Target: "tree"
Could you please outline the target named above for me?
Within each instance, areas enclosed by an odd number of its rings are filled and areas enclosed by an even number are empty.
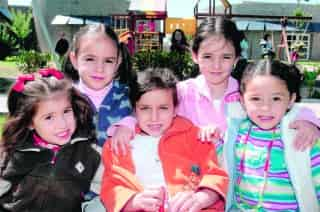
[[[32,19],[32,14],[30,10],[26,12],[18,11],[20,10],[14,10],[14,9],[10,11],[12,15],[13,18],[12,23],[6,23],[5,25],[9,30],[12,34],[13,33],[17,40],[18,48],[26,49],[25,48],[25,41],[32,31],[31,23]]]

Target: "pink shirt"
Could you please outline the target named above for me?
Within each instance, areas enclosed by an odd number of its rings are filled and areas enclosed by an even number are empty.
[[[229,78],[228,85],[227,89],[224,95],[220,102],[220,108],[215,108],[213,100],[211,97],[207,83],[203,75],[199,75],[198,77],[189,79],[185,81],[179,82],[177,85],[179,104],[177,108],[177,114],[181,116],[185,117],[192,121],[196,126],[200,127],[214,124],[218,126],[224,132],[226,128],[226,105],[228,102],[228,97],[233,94],[238,92],[239,86],[237,81],[231,77]]]
[[[105,88],[103,88],[100,90],[94,90],[90,88],[80,79],[79,83],[76,86],[80,91],[86,95],[87,95],[94,105],[95,105],[96,109],[99,109],[100,106],[106,95],[107,95],[111,88],[113,83],[112,82],[108,84]]]

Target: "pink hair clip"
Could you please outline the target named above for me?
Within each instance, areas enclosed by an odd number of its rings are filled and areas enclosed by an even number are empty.
[[[35,80],[35,76],[32,74],[26,74],[24,75],[20,75],[17,79],[15,83],[12,88],[14,91],[19,92],[23,92],[24,90],[24,86],[27,81],[31,81]]]
[[[64,78],[64,77],[63,73],[55,69],[51,68],[47,68],[45,69],[41,69],[39,72],[39,74],[43,77],[48,77],[53,76],[57,79],[59,80]]]

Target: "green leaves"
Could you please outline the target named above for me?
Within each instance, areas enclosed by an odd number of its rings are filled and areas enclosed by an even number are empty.
[[[24,73],[29,73],[36,72],[39,68],[43,68],[48,66],[48,63],[51,59],[51,55],[47,53],[41,53],[34,50],[26,51],[27,50],[23,50],[21,51],[20,51],[18,56],[14,56],[10,58],[10,59],[15,61],[17,65],[19,70]]]
[[[138,71],[142,71],[149,67],[155,67],[168,68],[174,71],[175,74],[180,80],[188,78],[193,74],[194,68],[193,61],[192,63],[191,55],[187,53],[186,54],[182,54],[175,52],[167,52],[159,50],[149,50],[147,51],[141,51],[136,53],[133,57],[133,63],[134,69],[137,69]]]

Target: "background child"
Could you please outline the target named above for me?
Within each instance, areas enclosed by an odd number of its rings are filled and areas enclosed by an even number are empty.
[[[251,210],[260,211],[319,211],[320,194],[320,164],[318,159],[320,156],[320,141],[319,139],[312,149],[304,152],[297,152],[292,146],[292,142],[295,131],[288,128],[289,123],[296,118],[298,109],[294,102],[300,99],[299,93],[299,89],[301,82],[301,75],[298,69],[294,66],[287,65],[278,61],[262,60],[248,66],[243,75],[240,88],[241,96],[241,101],[249,117],[239,123],[237,136],[231,136],[226,145],[230,147],[234,146],[235,150],[235,154],[229,157],[228,165],[229,173],[232,180],[230,186],[234,187],[234,191],[227,194],[232,197],[233,201],[229,203],[227,209],[232,205],[233,209],[245,211]],[[237,122],[230,120],[230,124],[236,124]],[[228,151],[227,154],[233,153]],[[230,129],[234,128],[230,125]]]
[[[132,148],[128,155],[122,156],[112,153],[111,142],[107,142],[103,151],[103,161],[105,165],[105,170],[101,194],[102,199],[108,211],[157,211],[166,204],[171,212],[184,211],[198,211],[205,208],[211,211],[221,211],[224,207],[223,201],[226,190],[227,178],[226,173],[216,165],[216,155],[214,145],[210,143],[202,144],[197,140],[198,129],[185,119],[176,115],[175,108],[177,104],[176,79],[168,69],[151,69],[138,73],[138,90],[132,97],[137,119],[137,136],[131,142]],[[169,202],[165,199],[166,188],[169,193]]]
[[[180,53],[184,53],[189,52],[189,45],[187,41],[186,37],[184,33],[181,29],[176,29],[172,34],[171,40],[171,44],[170,51],[174,51]]]
[[[87,102],[65,77],[61,72],[53,69],[40,70],[39,75],[23,75],[19,77],[9,93],[8,100],[9,115],[2,134],[1,150],[6,152],[5,164],[7,164],[0,176],[12,184],[12,189],[0,199],[3,207],[11,211],[54,211],[58,212],[65,211],[81,211],[81,203],[83,199],[83,193],[89,190],[91,180],[99,164],[99,154],[90,146],[96,141],[92,119],[91,109]]]
[[[228,19],[219,17],[215,18],[210,17],[203,20],[197,30],[192,46],[192,56],[193,60],[199,67],[200,75],[194,78],[179,82],[177,85],[177,90],[179,101],[177,108],[177,114],[187,118],[192,121],[195,125],[202,128],[200,135],[205,142],[210,138],[212,133],[218,128],[222,132],[217,134],[223,134],[227,128],[227,119],[235,115],[241,115],[242,107],[239,101],[239,86],[237,80],[230,76],[233,68],[237,62],[241,52],[239,32],[234,22]],[[319,137],[320,133],[317,127],[312,124],[314,120],[318,121],[314,114],[307,114],[311,111],[303,110],[297,118],[298,121],[294,121],[291,126],[298,129],[298,133],[295,142],[296,146],[302,149],[309,145]],[[128,130],[130,128],[122,127],[114,131],[110,130],[110,135],[115,134],[112,139],[113,145],[116,152],[125,151],[127,142],[132,136],[133,130]],[[222,152],[222,139],[216,142],[218,154]],[[129,126],[131,124],[123,122],[121,124]],[[133,129],[133,124],[129,127]],[[310,121],[301,121],[306,119]]]
[[[89,25],[82,28],[74,35],[73,42],[73,48],[70,54],[70,58],[73,65],[79,74],[79,81],[77,85],[81,92],[88,96],[92,103],[95,111],[95,122],[100,153],[103,145],[107,137],[106,131],[111,124],[118,121],[122,118],[129,115],[132,111],[128,95],[130,83],[134,82],[134,76],[131,70],[131,64],[129,55],[126,51],[125,44],[121,45],[118,41],[118,37],[112,29],[101,24]],[[102,163],[92,184],[91,189],[95,194],[92,193],[93,197],[100,193],[100,187],[103,170]],[[98,209],[92,210],[97,211]]]

